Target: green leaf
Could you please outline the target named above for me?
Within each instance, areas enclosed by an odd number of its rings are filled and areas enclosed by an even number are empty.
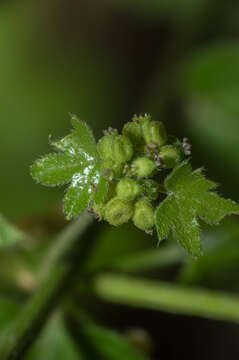
[[[8,327],[14,320],[18,313],[19,309],[19,304],[9,300],[2,297],[0,297],[0,338],[4,336],[5,332]]]
[[[86,123],[78,119],[77,115],[72,115],[72,124],[74,128],[71,134],[65,137],[58,141],[50,141],[50,144],[57,149],[70,154],[73,155],[85,156],[85,158],[89,160],[93,160],[98,157],[95,142],[94,136],[91,130]]]
[[[204,286],[212,288],[221,288],[233,291],[238,291],[239,285],[237,280],[238,278],[239,265],[238,261],[239,255],[239,244],[238,240],[239,236],[239,231],[238,222],[234,219],[230,218],[225,221],[216,230],[205,231],[203,235],[203,241],[205,245],[205,255],[195,262],[195,261],[188,259],[180,269],[179,277],[179,281],[189,284]]]
[[[72,116],[72,122],[74,129],[71,134],[58,141],[51,141],[51,145],[57,149],[61,153],[50,154],[43,158],[36,161],[31,168],[31,175],[36,181],[46,185],[60,185],[70,183],[69,187],[66,192],[64,200],[64,209],[67,219],[71,219],[77,216],[86,208],[90,205],[91,201],[95,200],[97,204],[102,202],[108,190],[108,184],[101,174],[100,164],[100,160],[97,152],[95,140],[91,131],[85,122],[78,120],[76,116]]]
[[[220,197],[214,192],[210,191],[216,189],[216,184],[205,178],[202,173],[201,168],[193,172],[187,160],[176,167],[166,179],[164,184],[168,194],[168,196],[158,207],[155,214],[155,220],[159,241],[167,237],[172,230],[174,236],[183,247],[186,250],[194,257],[199,257],[202,253],[202,249],[198,217],[207,223],[211,225],[218,224],[222,218],[230,214],[239,214],[239,205],[231,200],[226,200]]]
[[[99,178],[100,177],[99,173],[95,171],[95,166],[92,164],[85,168],[83,172],[74,174],[72,178],[72,182],[68,189],[67,188],[66,194],[64,200],[64,210],[67,217],[69,219],[73,218],[81,213],[89,204],[94,195],[93,184],[98,184]]]
[[[95,195],[94,199],[96,204],[98,205],[102,203],[105,198],[108,191],[108,186],[109,184],[107,180],[102,176],[101,176],[99,180],[99,182],[96,189],[95,190]]]
[[[51,318],[49,323],[28,353],[26,357],[23,358],[26,360],[66,360],[83,360],[83,359],[78,352],[73,340],[68,332],[65,327],[62,319],[60,314],[55,314],[53,318]]]
[[[146,356],[145,356],[136,349],[122,336],[113,331],[100,326],[93,324],[85,325],[80,328],[78,332],[79,336],[79,340],[80,352],[84,360],[92,359],[117,360],[146,360]]]
[[[0,247],[3,247],[11,245],[21,240],[25,237],[25,234],[18,229],[12,224],[4,217],[0,214]]]
[[[237,154],[239,125],[239,104],[238,100],[239,86],[239,70],[238,66],[239,58],[239,48],[236,42],[223,42],[204,47],[192,52],[191,56],[188,56],[182,68],[181,75],[182,92],[183,92],[188,102],[187,110],[188,110],[187,134],[191,138],[192,142],[200,145],[200,152],[197,156],[201,157],[203,150],[207,156],[207,163],[209,168],[218,167],[218,170],[222,170],[222,179],[227,177],[231,187],[234,179],[235,190],[237,187],[237,179],[232,175],[239,175],[239,158]],[[223,169],[220,163],[224,164]]]
[[[31,168],[31,174],[34,179],[42,184],[47,185],[61,185],[66,183],[70,181],[73,175],[77,172],[83,172],[85,163],[83,160],[68,154],[55,154],[50,154],[36,161]]]

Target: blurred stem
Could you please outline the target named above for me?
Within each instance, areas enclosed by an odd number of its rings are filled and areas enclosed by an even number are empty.
[[[142,279],[120,275],[106,274],[102,274],[97,277],[93,284],[94,293],[104,300],[119,304],[168,312],[182,314],[186,314],[194,316],[198,316],[220,320],[229,321],[239,324],[239,297],[234,295],[230,295],[222,292],[189,287],[157,281]]]
[[[87,232],[87,239],[83,235],[89,230],[89,226],[92,222],[92,216],[85,212],[79,219],[69,225],[60,235],[55,241],[52,248],[50,249],[47,261],[43,263],[40,272],[42,280],[39,288],[22,310],[16,320],[9,329],[0,346],[0,360],[17,360],[22,359],[24,355],[36,338],[47,320],[48,316],[60,301],[65,292],[66,288],[72,284],[76,271],[83,267],[91,251],[95,237]]]
[[[183,251],[177,246],[166,245],[168,246],[157,248],[149,249],[145,249],[142,251],[138,251],[133,254],[125,255],[115,261],[110,265],[113,270],[119,270],[124,272],[141,273],[154,270],[162,267],[169,266],[182,263],[186,260]]]

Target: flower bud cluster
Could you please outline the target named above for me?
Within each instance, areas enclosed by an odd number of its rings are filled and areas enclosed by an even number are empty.
[[[160,183],[156,179],[169,169],[173,168],[186,156],[191,154],[189,141],[185,137],[181,143],[178,139],[168,135],[162,122],[152,120],[148,114],[141,116],[134,116],[132,120],[125,124],[121,135],[116,129],[110,128],[104,131],[104,136],[98,141],[97,148],[101,160],[102,174],[109,182],[109,188],[107,196],[104,202],[99,206],[93,205],[93,210],[99,219],[103,219],[107,221],[112,225],[117,226],[127,222],[131,219],[136,227],[149,233],[152,233],[154,226],[154,214],[157,200],[159,196]]]

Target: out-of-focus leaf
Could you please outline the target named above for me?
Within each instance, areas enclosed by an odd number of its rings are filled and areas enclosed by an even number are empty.
[[[239,262],[239,227],[237,222],[229,220],[215,230],[206,231],[203,236],[203,240],[205,247],[205,255],[196,261],[186,260],[181,270],[179,276],[179,280],[184,283],[205,286],[209,286],[213,288],[220,288],[234,290],[238,290],[239,286],[238,282]]]
[[[239,86],[239,70],[238,66],[239,58],[239,46],[230,44],[220,44],[209,47],[200,49],[187,58],[182,70],[182,84],[184,93],[188,102],[188,135],[192,136],[193,143],[198,144],[202,147],[214,166],[223,164],[224,173],[225,177],[229,169],[233,174],[239,175],[239,159],[237,151],[239,136],[239,104],[238,100]]]
[[[57,313],[49,322],[47,326],[42,333],[30,350],[24,359],[27,360],[83,360],[84,358],[78,353],[77,348],[74,343],[70,335],[66,329],[64,325],[63,321]]]
[[[30,350],[25,358],[27,360],[63,360],[67,358],[67,360],[88,360],[92,359],[107,360],[137,360],[146,360],[146,357],[145,357],[122,337],[118,334],[112,331],[93,324],[88,325],[84,325],[78,329],[78,345],[77,347],[64,325],[63,320],[60,314],[55,314],[50,320],[48,324],[40,336]]]
[[[0,300],[0,343],[5,340],[3,340],[8,328],[14,320],[19,310],[19,305],[13,302],[8,299],[1,297]]]
[[[18,312],[19,308],[19,306],[15,303],[9,300],[2,297],[0,299],[0,332],[7,326],[9,325],[12,320],[14,320],[15,317]]]
[[[0,248],[3,247],[11,245],[21,240],[25,237],[24,233],[20,231],[17,227],[10,223],[5,217],[0,214]]]
[[[95,293],[102,299],[115,303],[131,306],[175,313],[192,315],[215,319],[235,322],[239,324],[239,297],[221,292],[197,288],[176,285],[153,280],[149,280],[119,275],[109,274],[102,274],[95,279],[94,285]]]
[[[166,238],[172,230],[174,236],[188,253],[195,257],[200,256],[202,252],[199,223],[198,224],[198,217],[207,223],[211,225],[218,224],[226,215],[233,214],[239,214],[239,205],[231,200],[225,200],[210,190],[215,190],[216,184],[204,177],[202,173],[202,169],[193,170],[187,160],[176,167],[165,180],[165,187],[169,196],[158,206],[155,215],[155,219],[159,240]]]
[[[94,324],[82,326],[78,331],[79,348],[82,359],[87,360],[93,359],[106,360],[146,360],[146,357],[130,344],[124,337],[117,333],[113,331]]]

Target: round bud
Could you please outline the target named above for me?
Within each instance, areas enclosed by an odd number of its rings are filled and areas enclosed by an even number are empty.
[[[114,139],[113,143],[112,144],[112,150],[111,157],[113,161],[120,163],[124,163],[128,161],[132,158],[133,154],[133,146],[131,142],[126,136],[122,135],[117,135]]]
[[[98,152],[100,156],[103,160],[111,160],[112,158],[112,145],[117,135],[113,134],[114,135],[106,135],[101,138],[98,142],[97,147]]]
[[[174,145],[167,145],[165,146],[164,146],[160,149],[159,156],[162,160],[163,167],[168,168],[172,168],[176,166],[181,160],[182,159],[182,155],[181,151],[179,147]]]
[[[135,122],[140,123],[141,126],[143,123],[151,121],[151,116],[149,114],[145,114],[143,115],[138,115],[140,116],[135,115],[133,116],[132,121]]]
[[[129,138],[133,145],[136,150],[137,150],[144,144],[144,140],[140,123],[136,121],[131,121],[133,122],[129,122],[124,125],[123,132],[124,135]]]
[[[125,200],[129,200],[127,201],[134,200],[141,192],[141,188],[139,184],[134,180],[129,178],[122,178],[117,185],[116,190],[116,191],[118,198]]]
[[[162,122],[154,121],[147,121],[142,124],[142,129],[144,138],[146,143],[149,144],[155,144],[160,147],[161,146],[162,146],[166,143],[167,139],[167,134],[163,123]]]
[[[98,152],[103,160],[111,160],[119,164],[120,163],[124,163],[128,161],[132,158],[133,154],[133,146],[130,140],[125,136],[121,135],[114,134],[112,135],[106,135],[100,139],[97,145],[97,148]]]
[[[134,213],[134,209],[133,204],[134,203],[117,198],[119,197],[114,197],[107,203],[104,209],[104,219],[110,223],[111,225],[118,226],[123,224],[129,221],[132,217]]]
[[[101,165],[103,174],[106,178],[110,179],[111,178],[117,178],[121,177],[123,170],[123,164],[115,162],[114,161],[109,159],[110,160],[103,160]]]
[[[154,201],[158,198],[159,192],[159,185],[156,181],[148,179],[141,181],[140,183],[143,195],[150,201]]]
[[[146,231],[150,231],[154,226],[154,209],[153,207],[148,201],[144,200],[138,200],[135,205],[135,209],[133,219],[135,226],[142,230]]]
[[[104,218],[105,211],[105,207],[106,203],[116,195],[116,183],[112,181],[108,183],[108,190],[103,202],[104,203],[99,204],[99,205],[94,202],[93,201],[92,209],[97,219],[98,218],[100,220]]]
[[[148,177],[152,176],[157,166],[155,162],[147,157],[138,157],[138,158],[134,160],[132,164],[133,174],[138,177],[145,178],[143,177]]]

